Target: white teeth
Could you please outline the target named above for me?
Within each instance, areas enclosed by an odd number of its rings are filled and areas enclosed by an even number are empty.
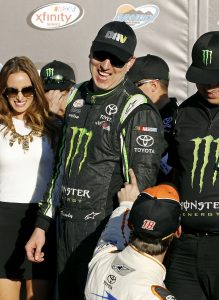
[[[99,75],[104,76],[105,77],[110,75],[104,72],[99,71]]]
[[[27,103],[25,102],[15,102],[15,105],[18,106],[23,106]]]

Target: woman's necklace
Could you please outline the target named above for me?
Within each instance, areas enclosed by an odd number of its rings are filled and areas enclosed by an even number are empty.
[[[21,144],[22,148],[24,151],[28,151],[29,149],[29,143],[33,141],[33,136],[41,137],[42,135],[42,133],[38,131],[32,130],[29,134],[25,135],[20,135],[22,134],[17,133],[14,127],[14,125],[11,129],[10,134],[11,136],[9,140],[9,145],[12,147],[17,140],[18,144]]]

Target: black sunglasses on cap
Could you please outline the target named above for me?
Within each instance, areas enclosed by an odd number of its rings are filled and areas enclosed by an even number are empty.
[[[136,87],[139,87],[145,84],[145,83],[149,83],[155,81],[159,81],[159,79],[150,79],[148,80],[142,80],[138,82],[136,82],[134,83]]]
[[[56,84],[68,82],[75,83],[73,80],[70,80],[66,78],[62,75],[55,75],[53,76],[43,77],[43,83],[58,83]]]
[[[99,61],[102,62],[107,59],[109,59],[111,63],[111,65],[118,68],[121,68],[127,63],[122,61],[121,60],[112,54],[104,51],[94,51],[92,54],[92,56],[94,59]]]
[[[17,97],[18,93],[21,92],[23,96],[28,98],[29,97],[33,96],[35,91],[34,87],[32,86],[27,86],[29,87],[25,87],[20,90],[17,89],[12,87],[6,87],[3,94],[8,98],[13,98]]]

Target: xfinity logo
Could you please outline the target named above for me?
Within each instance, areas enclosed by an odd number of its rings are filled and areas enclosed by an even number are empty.
[[[37,8],[32,12],[31,12],[27,18],[27,22],[29,25],[38,29],[51,30],[63,28],[71,25],[81,20],[84,14],[84,10],[77,4],[66,2],[54,2],[56,3],[52,3],[45,5],[41,6]]]
[[[141,135],[137,137],[136,141],[139,146],[146,148],[147,147],[151,147],[154,143],[154,141],[153,137],[152,137],[148,135]]]
[[[117,113],[118,109],[116,105],[112,104],[110,104],[105,108],[105,112],[109,115],[112,115]]]

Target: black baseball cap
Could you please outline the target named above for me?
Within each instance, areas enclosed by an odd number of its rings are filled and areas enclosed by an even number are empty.
[[[132,82],[139,82],[140,80],[147,79],[161,79],[169,81],[169,69],[168,65],[161,57],[149,54],[148,55],[140,57],[137,58],[134,64],[130,70],[129,69],[128,75]]]
[[[212,31],[203,34],[198,38],[193,47],[192,52],[192,63],[188,69],[186,75],[186,79],[191,82],[203,84],[214,84],[219,83],[219,31]]]
[[[92,41],[91,51],[95,52],[96,51],[104,51],[109,53],[113,55],[123,62],[128,62],[129,58],[133,56],[136,46],[137,42],[136,36],[133,30],[129,25],[124,22],[113,21],[104,25],[99,31],[93,42]]]
[[[179,202],[179,195],[175,187],[169,184],[161,184],[156,186],[148,188],[142,192],[134,203],[130,212],[129,220],[129,224],[132,229],[137,236],[146,241],[149,239],[154,240],[156,239],[163,240],[168,237],[172,234],[176,232],[180,224],[181,206]]]
[[[43,67],[40,72],[40,75],[43,81],[45,91],[52,90],[65,90],[71,88],[72,85],[75,84],[75,74],[73,68],[69,66],[69,65],[65,63],[60,61],[55,60],[43,66]]]

